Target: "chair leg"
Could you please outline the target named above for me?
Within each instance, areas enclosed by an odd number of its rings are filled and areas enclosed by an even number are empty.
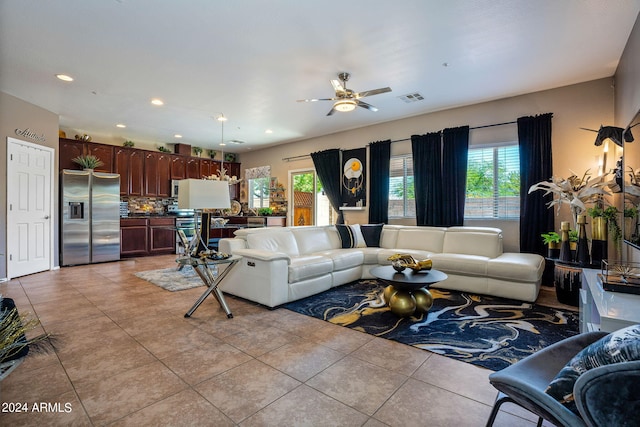
[[[500,407],[503,403],[510,402],[515,403],[510,397],[500,391],[497,396],[489,418],[487,422],[486,427],[492,427],[492,426],[499,411]],[[538,427],[540,427],[542,422],[542,418],[539,421]]]

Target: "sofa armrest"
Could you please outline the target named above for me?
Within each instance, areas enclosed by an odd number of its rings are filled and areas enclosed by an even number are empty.
[[[255,249],[238,249],[233,252],[234,255],[238,255],[246,258],[250,258],[257,259],[263,261],[272,261],[281,259],[286,260],[287,264],[291,264],[291,257],[285,253],[281,252],[275,252],[263,250]]]
[[[221,238],[218,243],[220,252],[231,254],[235,253],[238,249],[244,249],[247,247],[246,240],[238,238]]]

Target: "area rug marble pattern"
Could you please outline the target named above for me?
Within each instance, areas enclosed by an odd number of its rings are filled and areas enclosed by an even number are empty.
[[[436,289],[430,289],[434,299],[433,308],[425,315],[401,319],[391,312],[382,299],[383,284],[373,280],[362,280],[284,305],[287,309],[310,316],[323,319],[332,323],[396,341],[493,370],[499,370],[551,344],[579,333],[579,316],[577,312],[542,306],[508,299]]]
[[[185,266],[182,270],[178,270],[177,267],[139,272],[135,273],[136,276],[162,288],[171,291],[178,291],[204,286],[203,282],[191,266]]]

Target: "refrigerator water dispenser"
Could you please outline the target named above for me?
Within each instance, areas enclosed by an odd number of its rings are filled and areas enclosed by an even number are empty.
[[[69,219],[84,219],[84,203],[82,202],[69,202]]]

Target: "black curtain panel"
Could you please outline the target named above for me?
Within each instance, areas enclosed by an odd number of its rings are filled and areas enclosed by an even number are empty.
[[[442,199],[442,187],[441,182],[442,170],[441,166],[442,154],[442,140],[440,131],[423,135],[411,135],[414,176],[414,187],[416,210],[416,221],[418,226],[437,226],[441,225],[442,219],[441,211]]]
[[[461,127],[445,129],[442,132],[442,148],[443,152],[442,159],[442,178],[441,182],[442,188],[442,221],[441,225],[448,226],[462,226],[464,221],[464,212],[466,193],[466,184],[469,138],[469,126],[463,126]]]
[[[372,224],[388,223],[389,190],[390,168],[390,154],[391,140],[380,141],[369,143],[370,166],[369,175],[369,223]]]
[[[314,164],[318,177],[322,184],[324,191],[332,206],[338,214],[336,224],[344,224],[343,212],[339,209],[341,204],[341,181],[342,177],[341,162],[341,153],[339,149],[331,149],[323,151],[315,152],[310,154]]]
[[[528,193],[530,186],[539,182],[551,179],[552,175],[552,112],[540,115],[517,118],[521,179],[520,188],[520,252],[536,253],[544,256],[547,251],[541,238],[541,234],[554,230],[554,216],[553,209],[549,209],[547,204],[552,201],[552,194],[544,196],[544,192],[538,191]]]

